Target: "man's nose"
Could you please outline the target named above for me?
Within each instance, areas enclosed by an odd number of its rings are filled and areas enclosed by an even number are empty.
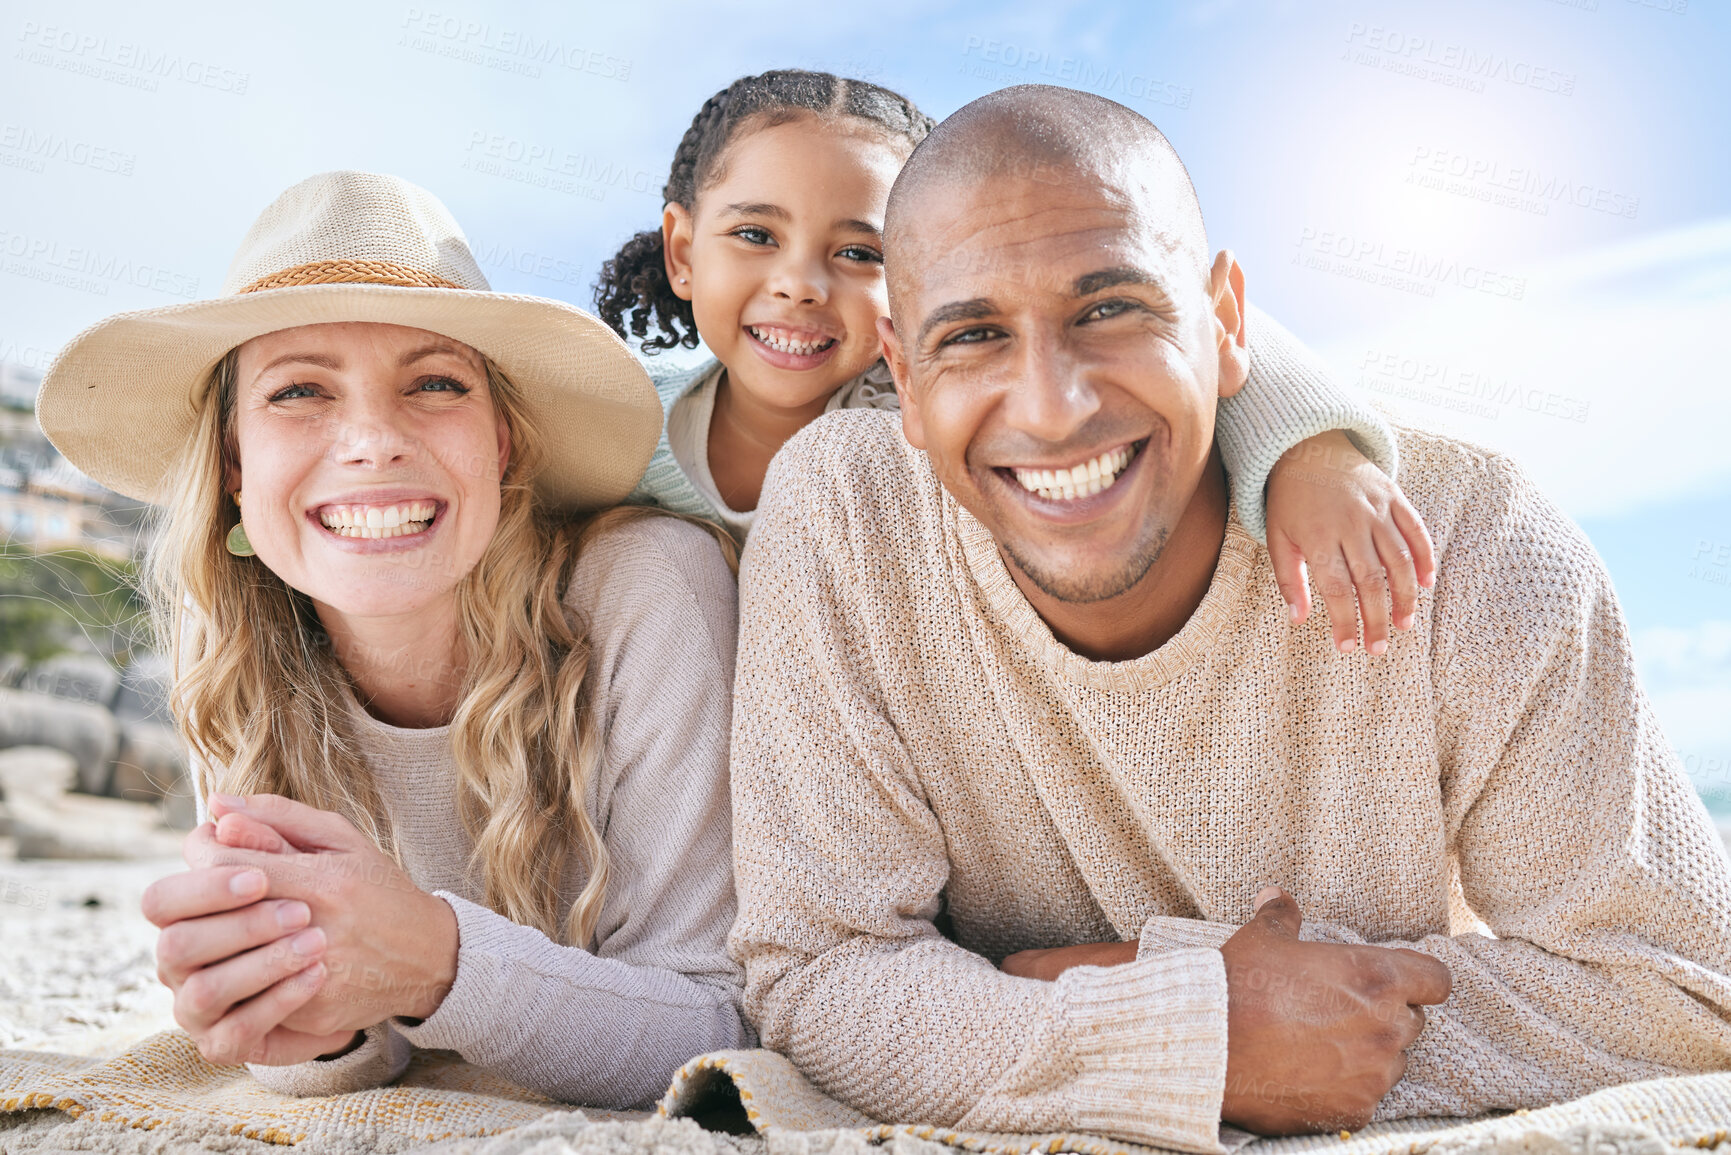
[[[1058,340],[1042,335],[1027,336],[1019,343],[1020,355],[1004,406],[1004,417],[1012,427],[1046,442],[1063,442],[1076,435],[1099,411],[1102,403],[1086,369]]]

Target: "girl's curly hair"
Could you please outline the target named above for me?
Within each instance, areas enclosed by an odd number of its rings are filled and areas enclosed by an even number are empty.
[[[912,148],[922,141],[936,123],[903,96],[873,83],[805,70],[777,70],[738,79],[706,101],[679,143],[663,193],[664,203],[677,204],[694,213],[697,194],[715,174],[718,161],[742,125],[750,121],[754,128],[773,127],[806,114],[862,120]],[[700,343],[690,303],[675,294],[667,276],[662,233],[659,228],[637,233],[603,266],[594,290],[597,315],[623,338],[637,337],[646,353],[681,347],[694,348]]]

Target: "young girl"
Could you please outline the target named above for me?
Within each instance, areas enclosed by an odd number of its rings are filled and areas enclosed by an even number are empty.
[[[743,542],[751,527],[770,460],[789,438],[825,412],[845,408],[898,409],[893,382],[881,359],[876,319],[888,314],[881,229],[890,187],[905,160],[935,123],[905,98],[877,85],[815,72],[784,70],[741,78],[705,102],[678,146],[667,185],[661,229],[636,234],[603,268],[596,292],[597,313],[622,336],[635,335],[647,353],[703,342],[714,357],[692,370],[653,375],[667,414],[661,444],[631,500],[717,521]],[[1382,583],[1392,591],[1395,627],[1410,628],[1417,585],[1430,585],[1435,567],[1424,526],[1393,482],[1397,451],[1382,419],[1338,391],[1313,356],[1279,325],[1253,308],[1249,311],[1251,377],[1239,395],[1222,403],[1217,434],[1244,527],[1262,537],[1267,486],[1267,543],[1295,624],[1309,615],[1305,560],[1315,569],[1341,652],[1355,648],[1354,574],[1370,652],[1385,650],[1389,615]]]

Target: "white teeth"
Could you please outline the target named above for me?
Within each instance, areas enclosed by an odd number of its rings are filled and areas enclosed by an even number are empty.
[[[326,507],[319,512],[319,519],[325,527],[341,537],[383,539],[417,534],[425,531],[435,516],[437,505],[429,501],[418,501],[389,506],[338,505]]]
[[[1074,500],[1094,495],[1110,487],[1135,456],[1130,447],[1123,447],[1067,469],[1012,469],[1017,481],[1030,491],[1048,500]]]
[[[775,330],[750,325],[747,330],[759,341],[780,352],[806,355],[820,351],[833,343],[833,339],[826,338],[810,342],[803,342],[779,335]]]

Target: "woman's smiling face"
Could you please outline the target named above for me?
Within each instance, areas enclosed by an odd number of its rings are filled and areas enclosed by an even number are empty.
[[[476,566],[495,532],[500,509],[500,481],[509,453],[507,426],[493,403],[482,355],[465,344],[427,331],[389,324],[334,323],[298,327],[261,336],[238,347],[231,431],[238,465],[228,488],[241,491],[241,515],[259,562],[321,606],[349,617],[386,617],[421,611],[451,597],[457,583]]]
[[[888,312],[882,262],[882,225],[889,192],[907,151],[871,128],[807,115],[773,127],[746,130],[726,147],[718,174],[699,192],[695,215],[669,205],[664,226],[670,272],[676,293],[692,301],[694,320],[707,347],[728,369],[730,384],[768,405],[794,410],[825,399],[881,356],[875,320]]]

